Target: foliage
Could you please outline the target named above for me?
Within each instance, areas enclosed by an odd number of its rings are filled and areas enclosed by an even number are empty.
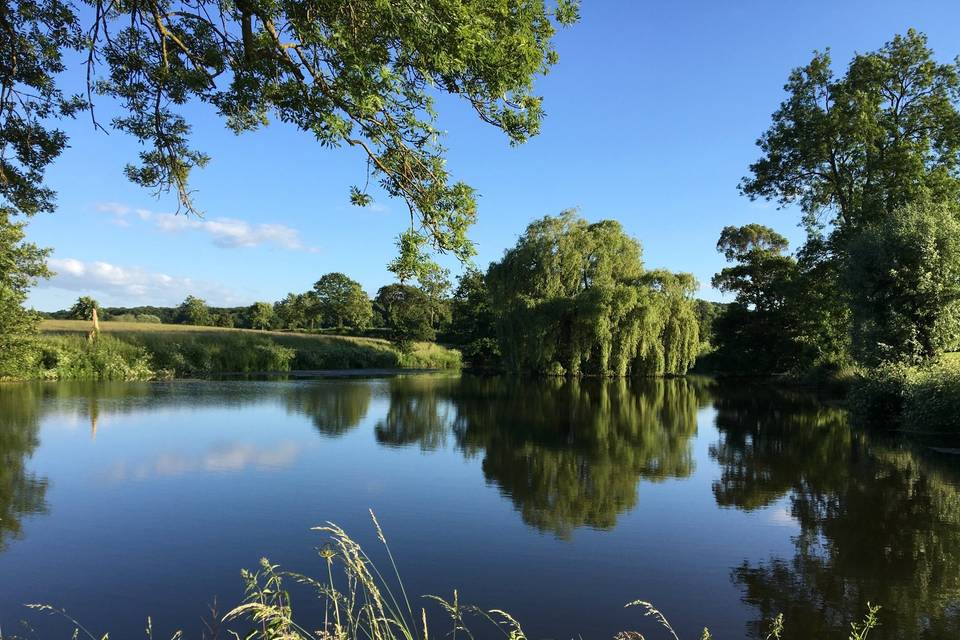
[[[363,290],[360,284],[341,273],[336,272],[324,275],[314,285],[314,296],[317,310],[325,326],[334,326],[340,328],[347,326],[361,328],[369,326],[372,316],[372,305],[367,295]]]
[[[35,388],[0,384],[0,416],[4,417],[0,423],[0,552],[5,550],[9,539],[16,539],[22,535],[22,516],[47,512],[46,495],[50,480],[28,471],[27,462],[40,442],[39,435],[38,405]]]
[[[949,300],[957,278],[950,266],[939,281],[925,264],[948,266],[953,244],[944,233],[934,241],[929,224],[921,222],[921,212],[937,216],[936,202],[955,212],[960,190],[960,63],[936,63],[924,35],[911,30],[875,51],[855,56],[842,77],[834,77],[829,53],[817,53],[809,64],[792,72],[785,88],[789,96],[773,115],[771,125],[758,142],[762,155],[741,183],[741,191],[749,197],[776,200],[780,205],[799,204],[809,236],[797,254],[797,269],[786,295],[785,341],[775,347],[795,371],[823,367],[839,370],[847,364],[851,354],[868,366],[885,359],[920,359],[934,356],[949,338],[953,305]],[[952,229],[955,225],[942,210],[938,219]],[[735,334],[740,319],[731,316],[728,328]],[[760,289],[774,294],[778,288],[772,281]],[[783,369],[776,357],[766,368]],[[749,335],[736,346],[753,343]],[[759,248],[769,254],[776,245]],[[731,310],[734,316],[745,316],[742,310]]]
[[[38,318],[35,313],[24,308],[28,289],[39,279],[50,276],[45,263],[49,251],[23,241],[25,223],[11,221],[9,214],[0,207],[0,379],[22,376],[34,354],[34,338]]]
[[[496,322],[485,277],[481,272],[473,268],[468,268],[460,277],[450,305],[451,319],[449,334],[451,341],[459,347],[464,357],[473,367],[495,367],[499,364],[500,350],[496,337]]]
[[[908,204],[898,209],[882,224],[868,225],[851,243],[847,286],[850,292],[853,317],[853,345],[859,360],[869,366],[885,361],[916,363],[934,358],[947,349],[956,345],[960,336],[960,214],[957,207],[927,201]]]
[[[274,304],[274,311],[277,322],[280,328],[294,331],[316,328],[317,302],[314,291],[300,294],[290,293],[283,299]]]
[[[248,310],[248,323],[250,328],[264,330],[271,328],[274,318],[274,308],[272,304],[268,302],[255,302]]]
[[[958,433],[957,417],[960,413],[960,357],[951,355],[915,368],[899,363],[885,363],[863,372],[856,382],[850,395],[850,403],[854,416],[863,424],[882,427],[900,427],[908,431]]]
[[[18,377],[56,379],[141,379],[161,377],[300,370],[377,369],[413,368],[424,369],[459,369],[461,364],[460,352],[429,343],[414,342],[402,353],[385,340],[209,328],[203,329],[179,325],[104,322],[99,340],[89,343],[84,339],[88,324],[77,321],[45,321],[43,326],[52,331],[67,332],[66,335],[45,334],[38,341],[39,352]]]
[[[155,376],[150,356],[144,348],[113,336],[100,335],[94,340],[88,340],[83,336],[73,335],[69,336],[45,336],[41,339],[34,377],[56,380],[144,380]]]
[[[392,284],[379,288],[375,302],[391,334],[391,339],[399,345],[402,350],[407,350],[413,341],[428,341],[434,339],[435,333],[432,322],[430,301],[424,292],[413,286],[401,284]]]
[[[898,35],[877,51],[855,55],[843,77],[834,78],[829,53],[817,53],[809,64],[792,72],[785,88],[789,96],[774,114],[772,124],[758,142],[764,156],[749,167],[752,175],[742,180],[741,191],[752,198],[775,199],[781,204],[799,203],[812,227],[816,225],[815,216],[825,208],[832,209],[835,240],[840,240],[870,223],[882,224],[895,210],[927,193],[937,201],[955,201],[960,193],[960,118],[956,105],[960,92],[959,63],[937,64],[924,36],[910,29],[905,37]],[[842,242],[834,242],[833,249],[842,249]]]
[[[661,271],[644,272],[639,243],[625,234],[617,221],[608,220],[590,224],[569,210],[556,217],[548,216],[530,224],[514,248],[507,251],[501,261],[491,265],[486,276],[504,365],[513,370],[552,375],[637,375],[682,374],[689,369],[699,349],[698,326],[691,296],[697,285],[692,276]]]
[[[71,308],[68,316],[70,319],[83,320],[92,320],[94,310],[100,311],[100,305],[94,298],[87,296],[81,296]]]
[[[176,310],[175,316],[178,323],[192,325],[203,326],[212,324],[212,319],[210,311],[204,300],[191,295],[189,295]]]
[[[234,133],[265,127],[271,118],[291,124],[327,147],[347,145],[362,151],[372,172],[389,195],[404,198],[410,210],[415,234],[438,249],[466,259],[474,251],[465,233],[476,216],[473,189],[449,176],[433,105],[437,93],[463,98],[482,120],[502,130],[513,144],[538,134],[543,115],[542,100],[533,91],[533,80],[558,62],[552,42],[556,26],[577,21],[576,2],[562,0],[552,9],[542,0],[522,0],[517,3],[464,3],[457,0],[433,0],[425,5],[387,2],[350,3],[314,1],[294,3],[159,0],[145,5],[88,0],[86,8],[55,0],[28,0],[5,12],[0,51],[0,147],[13,153],[2,153],[0,196],[14,210],[28,214],[53,209],[53,193],[43,183],[43,171],[67,145],[67,137],[53,126],[57,120],[88,108],[100,129],[92,103],[95,95],[113,100],[119,109],[110,125],[144,145],[137,164],[127,165],[126,174],[133,182],[158,191],[173,190],[187,211],[194,211],[189,179],[192,168],[206,165],[208,157],[190,146],[191,126],[183,114],[185,104],[197,101],[211,106]],[[87,96],[72,98],[62,95],[64,56],[86,49]],[[354,186],[349,199],[358,206],[371,203],[371,195]]]

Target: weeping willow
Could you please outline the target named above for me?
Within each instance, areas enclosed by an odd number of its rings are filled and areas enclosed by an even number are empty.
[[[606,220],[590,224],[570,210],[555,217],[548,216],[531,224],[513,249],[508,250],[501,261],[491,265],[486,277],[492,307],[494,311],[504,365],[516,371],[575,376],[682,375],[692,366],[699,346],[698,325],[692,296],[698,286],[693,276],[660,270],[644,271],[640,244],[624,232],[618,221]]]

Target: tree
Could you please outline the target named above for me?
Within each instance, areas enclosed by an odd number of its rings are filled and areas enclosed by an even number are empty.
[[[427,297],[430,303],[431,323],[435,330],[439,332],[450,322],[450,307],[448,296],[451,286],[449,279],[449,270],[440,267],[434,263],[431,264],[418,279],[418,284]]]
[[[327,326],[334,326],[341,329],[345,326],[360,328],[366,328],[369,324],[372,317],[372,309],[371,302],[359,283],[338,272],[326,274],[315,283],[314,288],[318,310],[323,323]]]
[[[267,302],[256,302],[247,309],[248,322],[251,328],[265,330],[271,327],[274,317],[274,308],[272,304]]]
[[[185,324],[203,326],[207,326],[212,324],[212,317],[209,308],[204,300],[191,295],[189,295],[177,309],[175,316],[178,324]]]
[[[496,321],[489,297],[489,293],[484,274],[473,268],[468,268],[460,277],[451,302],[450,338],[460,349],[466,360],[473,366],[487,367],[496,366],[499,362],[500,350],[496,338]]]
[[[764,156],[749,167],[752,174],[741,181],[741,191],[751,198],[775,199],[782,205],[799,203],[811,227],[817,226],[817,217],[825,208],[833,211],[832,226],[836,241],[850,237],[866,223],[880,223],[901,206],[926,193],[938,201],[955,201],[960,193],[960,117],[957,107],[960,90],[960,63],[937,64],[924,36],[910,29],[905,37],[898,35],[878,51],[854,56],[844,77],[834,78],[829,53],[817,53],[809,64],[792,72],[785,88],[789,95],[773,115],[773,123],[758,142]],[[830,248],[842,250],[842,244]]]
[[[691,275],[644,271],[639,242],[625,234],[619,223],[610,219],[591,224],[569,210],[556,217],[549,216],[531,223],[514,248],[508,250],[501,261],[490,265],[486,279],[497,324],[497,336],[505,366],[518,371],[576,376],[585,373],[622,376],[629,375],[685,374],[699,350],[696,318],[691,297],[697,285]]]
[[[431,321],[429,299],[419,288],[401,284],[392,284],[379,288],[376,298],[376,304],[385,321],[387,327],[390,331],[391,339],[403,348],[409,348],[412,342],[433,340],[436,336]]]
[[[787,239],[772,229],[756,223],[740,227],[727,226],[722,230],[716,249],[735,265],[723,269],[713,277],[711,285],[723,292],[735,294],[735,300],[714,323],[717,366],[729,372],[746,373],[761,373],[782,372],[795,366],[797,356],[796,333],[788,306],[798,274],[796,258],[784,254],[789,245]]]
[[[299,294],[289,293],[284,299],[274,304],[274,309],[277,321],[281,327],[292,331],[314,328],[316,323],[317,307],[316,293],[310,292]]]
[[[191,126],[181,111],[188,102],[211,105],[233,132],[251,131],[267,125],[271,117],[295,126],[327,147],[348,145],[361,151],[384,190],[409,204],[416,241],[465,258],[474,251],[465,233],[476,216],[473,190],[449,176],[433,106],[435,93],[445,93],[465,99],[482,120],[502,130],[513,144],[538,134],[543,114],[542,99],[533,93],[533,79],[558,61],[551,42],[556,26],[576,22],[579,10],[573,0],[560,0],[552,11],[542,0],[497,3],[432,0],[427,3],[308,1],[291,3],[160,0],[132,4],[90,0],[84,9],[60,0],[30,0],[6,5],[0,37],[0,147],[8,152],[0,155],[0,195],[14,210],[28,215],[53,209],[53,192],[43,184],[43,171],[68,144],[65,134],[55,128],[57,120],[87,109],[100,129],[93,107],[94,95],[117,101],[118,114],[109,124],[145,146],[138,163],[127,166],[126,175],[135,183],[154,189],[175,191],[182,207],[194,211],[189,180],[192,168],[205,165],[209,157],[190,146]],[[86,53],[87,93],[75,99],[64,93],[66,60],[78,52]],[[372,197],[355,186],[349,197],[354,204],[367,205]]]
[[[862,362],[873,365],[883,361],[921,362],[935,357],[956,344],[960,334],[960,219],[956,204],[927,202],[910,203],[897,210],[887,223],[867,226],[851,243],[851,260],[847,276],[853,314],[853,345],[857,356]]]
[[[792,71],[786,89],[789,95],[774,114],[772,124],[758,142],[764,155],[750,167],[751,175],[743,179],[740,190],[751,198],[775,199],[782,205],[798,203],[803,211],[809,239],[798,251],[798,269],[791,301],[799,331],[794,338],[806,362],[826,362],[836,367],[848,359],[852,313],[865,313],[863,304],[854,310],[851,304],[865,292],[854,288],[858,278],[843,277],[848,273],[865,274],[871,263],[853,264],[867,256],[855,247],[866,241],[861,234],[888,225],[898,227],[897,217],[909,204],[927,201],[957,203],[960,196],[960,63],[938,64],[923,35],[911,30],[904,36],[897,36],[877,51],[855,56],[843,77],[834,78],[829,55],[819,52],[807,66]],[[886,320],[858,318],[857,339],[865,337],[864,328]],[[895,290],[873,293],[896,305],[902,302]],[[909,256],[890,256],[891,261],[910,260]],[[857,348],[858,356],[866,356],[865,350]]]
[[[87,296],[80,296],[68,312],[71,319],[82,320],[92,320],[94,310],[100,311],[100,305],[94,298]]]
[[[28,290],[38,279],[51,276],[44,263],[50,250],[38,248],[35,244],[23,242],[25,222],[11,222],[9,212],[0,206],[0,379],[21,376],[29,368],[33,350],[33,336],[37,330],[38,316],[24,307]]]

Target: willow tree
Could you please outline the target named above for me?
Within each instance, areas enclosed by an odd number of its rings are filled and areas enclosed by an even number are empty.
[[[661,271],[644,271],[640,244],[624,232],[618,221],[606,220],[590,224],[570,210],[556,217],[548,216],[529,225],[515,247],[507,251],[501,261],[490,266],[487,277],[504,364],[513,370],[560,375],[638,375],[684,374],[691,365],[698,347],[698,325],[691,295],[697,286],[692,276]]]

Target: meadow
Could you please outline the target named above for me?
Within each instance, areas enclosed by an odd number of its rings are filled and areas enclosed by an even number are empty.
[[[462,365],[459,351],[428,342],[413,342],[406,351],[383,339],[185,325],[106,321],[100,323],[100,336],[89,340],[90,322],[73,320],[43,320],[30,377],[45,379],[143,379],[242,373],[247,374],[275,372],[368,369],[457,369]]]

